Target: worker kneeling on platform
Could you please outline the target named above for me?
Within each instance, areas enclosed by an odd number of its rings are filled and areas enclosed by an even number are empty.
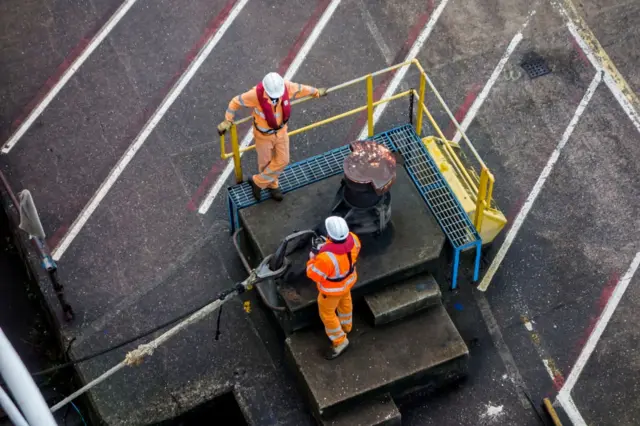
[[[326,242],[313,248],[307,263],[307,276],[316,283],[319,292],[318,299],[319,314],[332,345],[326,356],[327,359],[334,359],[347,349],[349,343],[346,334],[352,330],[352,306],[351,289],[357,280],[356,263],[360,251],[361,245],[359,238],[349,230],[347,223],[342,217],[332,216],[324,220],[328,238]]]
[[[289,162],[289,141],[287,123],[289,119],[291,109],[290,100],[301,98],[308,96],[320,97],[326,94],[326,89],[320,89],[284,80],[278,73],[272,72],[265,76],[261,83],[244,93],[231,99],[225,114],[225,120],[218,125],[218,132],[222,135],[231,127],[237,111],[242,107],[251,108],[253,117],[255,143],[257,154],[259,173],[252,176],[249,180],[254,198],[260,200],[261,189],[268,188],[274,200],[280,201],[284,198],[279,186],[278,179],[283,170]]]

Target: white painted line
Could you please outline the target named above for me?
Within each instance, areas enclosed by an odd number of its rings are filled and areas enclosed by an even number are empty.
[[[542,362],[545,367],[552,381],[556,380],[555,379],[555,378],[551,365],[550,361],[547,359],[542,359]]]
[[[441,0],[441,1],[437,8],[435,9],[426,25],[414,43],[403,62],[413,60],[417,55],[428,38],[440,17],[449,0]],[[408,65],[397,70],[396,73],[381,98],[386,98],[393,95],[405,76],[409,69],[410,65]],[[389,103],[384,103],[375,108],[374,113],[374,126],[379,119]],[[363,139],[367,137],[368,133],[368,127],[365,123],[357,139]]]
[[[13,148],[34,122],[42,113],[75,73],[112,30],[128,11],[138,0],[125,0],[118,9],[92,39],[83,51],[73,62],[63,74],[59,80],[50,90],[47,94],[30,113],[2,147],[1,152],[5,154],[9,152]]]
[[[636,129],[640,132],[640,115],[624,94],[607,68],[603,67],[593,50],[585,41],[581,35],[577,27],[572,21],[568,20],[567,27],[570,32],[593,66],[598,71],[602,71],[605,73],[604,80],[605,83],[612,93],[619,104],[632,122]],[[570,19],[565,10],[564,14],[567,19]]]
[[[587,426],[585,421],[582,417],[570,394],[567,393],[557,395],[557,400],[563,408],[565,412],[572,422],[573,426]]]
[[[484,276],[478,288],[481,292],[486,290],[520,229],[546,181],[558,160],[561,151],[569,139],[602,79],[602,72],[597,72],[587,90],[576,110],[559,143],[551,155],[548,161],[521,209],[515,219],[496,255]]]
[[[497,351],[503,362],[508,377],[515,387],[517,397],[525,409],[530,409],[531,405],[527,396],[529,392],[510,350],[504,339],[499,326],[495,318],[488,302],[484,294],[473,290],[473,295],[487,328],[489,334]]]
[[[373,18],[369,12],[363,0],[359,0],[358,4],[361,10],[361,14],[364,21],[372,36],[383,56],[387,65],[390,66],[394,58],[394,55],[384,39],[380,31]]]
[[[465,133],[474,119],[480,108],[486,99],[493,86],[502,73],[504,68],[510,57],[517,47],[523,38],[523,33],[530,21],[536,12],[534,11],[530,12],[519,32],[514,36],[493,72],[480,93],[473,103],[460,126]],[[462,134],[458,129],[452,140],[457,143],[461,140]]]
[[[141,131],[115,166],[110,172],[108,176],[71,226],[69,230],[52,253],[52,256],[57,262],[81,230],[111,188],[168,110],[190,81],[240,13],[249,0],[239,0],[235,5],[219,29],[211,36],[179,79],[173,86],[151,118],[147,122]]]
[[[332,16],[341,1],[342,0],[332,0],[298,53],[291,64],[283,77],[285,80],[291,80],[296,73]],[[201,214],[205,214],[209,209],[233,170],[233,163],[230,159],[227,165],[201,204],[198,211]],[[253,131],[249,130],[243,139],[240,145],[241,148],[247,147],[251,142],[253,138]]]
[[[587,362],[607,326],[636,272],[640,264],[640,251],[636,254],[624,276],[619,280],[598,320],[570,373],[560,392],[571,392]]]
[[[574,403],[570,394],[606,328],[629,285],[640,264],[640,252],[638,252],[634,258],[624,276],[620,279],[606,305],[570,373],[565,383],[559,392],[557,399],[561,403],[567,414],[576,426],[581,426],[586,424]]]

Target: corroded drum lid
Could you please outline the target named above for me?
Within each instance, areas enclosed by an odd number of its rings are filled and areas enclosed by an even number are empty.
[[[343,167],[345,177],[352,182],[362,184],[370,184],[378,194],[386,193],[395,180],[396,174],[396,160],[394,156],[384,145],[371,141],[356,141],[351,144],[352,153],[344,160]]]

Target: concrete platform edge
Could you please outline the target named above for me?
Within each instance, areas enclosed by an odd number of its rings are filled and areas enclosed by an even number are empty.
[[[34,247],[26,234],[18,228],[19,220],[17,211],[11,198],[4,188],[0,188],[0,202],[10,222],[10,229],[14,245],[17,247],[30,281],[30,286],[33,294],[36,294],[49,327],[54,331],[60,353],[65,353],[69,341],[62,331],[64,326],[61,320],[61,307],[53,289],[53,284],[50,277],[43,268]],[[85,412],[92,424],[105,424],[103,420],[99,415],[97,408],[89,392],[80,397],[82,404],[89,408]],[[79,371],[73,366],[73,380],[79,387],[86,383]],[[72,359],[64,359],[60,362],[72,361]]]

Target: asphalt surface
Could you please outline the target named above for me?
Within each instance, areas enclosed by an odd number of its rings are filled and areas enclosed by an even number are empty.
[[[160,323],[216,294],[245,275],[230,242],[224,193],[218,196],[205,216],[196,210],[226,164],[219,159],[216,127],[230,98],[255,84],[270,69],[285,72],[329,1],[312,2],[249,1],[113,186],[60,260],[60,275],[79,318],[61,332],[75,338],[71,354],[82,357]],[[637,252],[640,238],[640,204],[638,132],[605,84],[599,84],[485,295],[530,398],[537,404],[545,397],[554,398],[571,370],[609,295]],[[209,35],[221,26],[220,20],[231,3],[195,1],[178,7],[175,2],[139,0],[82,66],[10,153],[0,157],[0,165],[16,189],[28,188],[34,196],[52,247],[56,246]],[[533,9],[535,13],[467,132],[496,177],[495,199],[512,223],[560,140],[596,71],[572,40],[555,3],[546,1],[450,0],[417,56],[453,111],[464,115]],[[231,389],[250,420],[259,424],[305,424],[311,421],[281,361],[276,336],[257,302],[248,316],[238,300],[223,309],[221,340],[215,341],[215,316],[175,338],[140,368],[125,370],[91,392],[102,417],[110,424],[134,424],[168,418]],[[0,4],[2,58],[0,62],[0,134],[4,141],[70,62],[120,4],[116,1],[69,3],[49,0],[22,2],[7,0]],[[292,80],[323,88],[402,61],[439,2],[413,0],[400,3],[342,0]],[[471,348],[473,376],[454,392],[404,405],[405,424],[536,424],[536,417],[511,382],[494,328],[488,327],[467,282],[460,283],[466,290],[450,295],[451,314]],[[640,410],[637,399],[637,311],[639,277],[635,277],[571,394],[588,424],[637,424]],[[578,1],[575,5],[633,90],[639,91],[640,7],[636,1]],[[364,124],[357,117],[292,138],[292,162],[349,142]],[[364,103],[364,91],[347,90],[295,108],[291,129]],[[548,62],[553,73],[532,80],[523,72],[519,62],[533,50]],[[81,365],[80,372],[90,380],[122,358],[123,351]],[[388,107],[376,129],[407,122],[405,103]],[[450,128],[449,120],[434,106],[441,127]],[[247,172],[253,170],[254,157],[249,153],[243,160]],[[490,261],[505,237],[504,231],[488,254]],[[542,360],[553,363],[556,376],[552,380]],[[414,72],[404,80],[408,87],[417,87]],[[377,94],[385,90],[383,80],[376,81]],[[533,332],[523,325],[530,319]]]

